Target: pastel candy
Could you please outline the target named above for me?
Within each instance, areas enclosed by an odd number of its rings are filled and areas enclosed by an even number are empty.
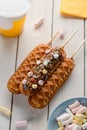
[[[87,123],[86,123],[81,126],[83,130],[86,129],[87,129]]]
[[[78,106],[70,110],[74,113],[74,114],[78,112],[79,110],[83,108],[83,106],[81,105]]]
[[[15,123],[16,127],[26,127],[28,123],[26,120],[22,120],[24,121],[16,121]]]
[[[74,123],[72,124],[69,125],[69,124],[65,126],[65,129],[63,130],[72,130],[74,128],[75,124]]]
[[[70,109],[68,108],[67,107],[66,112],[72,116],[73,117],[74,116]]]
[[[56,118],[58,122],[58,126],[59,126],[58,130],[62,130],[60,129],[63,128],[63,130],[87,130],[87,107],[80,104],[80,102],[76,101],[72,104],[70,105],[69,106],[65,111],[67,111],[61,115],[60,116]]]
[[[44,18],[42,17],[40,17],[34,24],[34,28],[36,29],[40,27],[43,23],[44,22]]]
[[[79,101],[75,101],[73,104],[69,105],[69,108],[72,109],[80,105]]]
[[[68,127],[70,125],[65,125],[64,130],[69,130]]]
[[[72,130],[74,128],[75,124],[74,123],[68,126],[68,130]]]
[[[22,82],[23,85],[25,85],[27,81],[26,79],[23,79]]]
[[[63,121],[70,118],[71,115],[67,113],[65,113],[56,118],[57,121]]]
[[[75,125],[72,130],[81,130],[81,127],[77,125]]]
[[[78,121],[79,122],[83,122],[83,119],[76,116],[74,116],[74,120]]]
[[[87,118],[87,116],[84,114],[78,113],[80,114],[76,114],[76,118],[77,117],[81,119],[83,119]]]
[[[59,33],[59,38],[61,39],[65,38],[64,37],[65,32],[64,29],[61,29]]]
[[[42,86],[44,83],[44,81],[43,80],[40,80],[39,79],[38,84]]]
[[[87,119],[83,119],[82,122],[83,123],[85,124],[87,121]]]
[[[63,126],[61,121],[58,121],[58,126],[62,127]]]
[[[36,63],[38,65],[42,62],[39,60],[37,60]]]
[[[10,110],[7,110],[9,109],[3,106],[0,106],[0,112],[9,117],[11,114]]]
[[[82,125],[82,122],[81,121],[73,120],[73,124],[74,123],[80,126]]]
[[[71,116],[70,118],[62,122],[63,125],[66,125],[73,122],[73,118]]]
[[[87,112],[87,106],[86,108],[85,106],[81,108],[77,113],[77,114],[82,113],[83,113]]]
[[[28,72],[28,77],[32,77],[33,76],[33,72],[29,71],[31,72]]]
[[[56,130],[64,130],[64,128],[62,127],[60,127]]]

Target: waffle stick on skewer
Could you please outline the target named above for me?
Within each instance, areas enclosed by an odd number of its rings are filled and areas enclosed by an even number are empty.
[[[35,65],[37,60],[38,60],[44,55],[46,50],[50,49],[51,47],[52,42],[57,35],[59,33],[57,32],[55,36],[47,43],[49,44],[41,44],[35,47],[26,58],[21,64],[16,71],[11,77],[8,82],[7,86],[8,86],[9,91],[15,94],[20,94],[22,90],[20,92],[19,86],[22,81],[26,76],[29,71],[32,70]],[[71,39],[77,31],[76,29],[72,34],[70,38]],[[67,44],[67,39],[66,42]]]
[[[86,39],[82,41],[78,48],[74,51],[71,57],[72,58],[69,58],[65,57],[64,60],[59,66],[49,79],[46,84],[45,83],[41,90],[34,94],[30,96],[29,97],[28,102],[29,100],[29,103],[32,107],[41,109],[42,108],[46,106],[57,92],[62,86],[66,80],[72,72],[74,68],[75,64],[74,63],[73,57],[77,52],[79,49],[87,39],[86,37]]]
[[[50,47],[51,47],[49,43],[47,44],[41,44],[36,46],[29,54],[21,64],[16,71],[11,77],[8,82],[7,86],[10,92],[14,93],[15,94],[20,94],[21,92],[19,88],[19,86],[21,82],[25,77],[29,71],[30,70],[32,70],[35,65],[37,60],[38,60],[45,54],[45,50],[50,49]],[[50,40],[51,43],[52,41],[55,37],[55,36]],[[58,32],[57,33],[58,35]]]
[[[76,29],[69,37],[64,43],[63,47],[59,48],[60,51],[63,58],[66,56],[64,49],[65,45],[67,45],[67,44],[70,40],[75,34],[78,30]],[[20,86],[20,89],[21,93],[27,96],[32,93],[30,91],[30,89],[29,91],[27,85],[25,85],[23,86],[21,82]],[[54,40],[54,38],[58,35],[58,31],[54,36],[49,42],[50,43],[48,43],[50,47],[49,50],[54,49],[50,46],[52,46],[52,40]],[[23,82],[25,83],[26,82],[26,78]],[[47,54],[43,55],[43,58],[45,55]],[[27,74],[26,77],[27,79]],[[41,59],[41,58],[40,57],[40,59]],[[31,71],[32,71],[32,70],[31,69]],[[32,77],[32,79],[33,79],[33,78]],[[43,82],[43,81],[42,80],[42,82]]]

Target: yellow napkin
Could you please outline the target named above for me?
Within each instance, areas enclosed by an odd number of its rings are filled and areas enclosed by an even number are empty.
[[[83,18],[87,18],[87,0],[61,0],[61,4],[60,11],[62,15],[69,17],[74,17]]]

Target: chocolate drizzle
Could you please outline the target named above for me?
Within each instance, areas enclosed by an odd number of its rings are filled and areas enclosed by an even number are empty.
[[[46,51],[45,55],[41,60],[37,60],[36,63],[36,65],[33,70],[34,71],[29,71],[28,74],[27,78],[22,81],[23,88],[26,90],[31,90],[29,91],[35,92],[39,91],[44,84],[56,69],[61,63],[61,62],[63,59],[62,53],[61,52],[59,48],[53,48],[55,49],[47,50]]]

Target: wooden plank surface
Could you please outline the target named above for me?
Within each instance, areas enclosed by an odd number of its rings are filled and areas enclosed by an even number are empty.
[[[10,77],[14,71],[15,65],[16,54],[17,44],[17,38],[13,38],[9,39],[2,36],[0,36],[0,74],[1,72],[0,77],[0,106],[4,106],[8,108],[9,109],[11,109],[11,102],[12,94],[8,91],[7,86],[7,82]],[[0,129],[7,130],[9,129],[10,118],[6,118],[3,114],[0,113]]]
[[[84,79],[85,83],[85,88],[84,93],[87,98],[87,41],[85,44],[85,53],[84,51],[85,58],[85,62],[84,71],[85,75],[84,73],[85,77]],[[87,36],[87,20],[85,20],[85,24],[84,28],[85,26],[85,32],[84,30],[85,34],[85,39]]]
[[[48,3],[48,1],[46,0],[41,1],[39,0],[32,0],[32,5],[31,9],[30,9],[26,19],[25,27],[24,31],[20,37],[19,40],[18,56],[17,61],[17,66],[19,66],[19,65],[22,61],[35,46],[41,43],[46,43],[50,40],[51,36],[51,32],[52,14],[52,0]],[[28,103],[28,97],[26,97],[22,95],[14,95],[13,113],[12,114],[12,123],[11,128],[12,130],[15,129],[15,124],[13,123],[17,120],[23,120],[29,118],[29,120],[33,117],[32,121],[31,121],[26,129],[27,130],[35,129],[42,130],[46,129],[47,125],[47,107],[41,110],[39,110],[32,108],[32,111]],[[35,30],[34,27],[34,22],[38,20],[40,17],[44,17],[44,24],[40,28]],[[33,115],[32,113],[33,110]],[[24,114],[21,114],[22,113]]]
[[[32,6],[29,11],[27,15],[25,24],[23,32],[19,37],[15,38],[6,38],[2,36],[0,36],[0,71],[0,105],[2,105],[8,108],[10,110],[12,106],[12,114],[11,118],[7,118],[0,113],[0,130],[14,130],[18,129],[15,126],[15,121],[20,120],[28,120],[29,123],[27,127],[20,130],[32,130],[36,129],[41,130],[47,130],[47,120],[51,113],[58,104],[62,101],[70,98],[83,96],[87,96],[87,79],[86,81],[87,75],[87,45],[86,43],[82,46],[74,57],[75,65],[75,67],[72,73],[69,78],[64,84],[60,90],[57,93],[49,104],[49,105],[45,107],[46,108],[40,110],[32,108],[28,103],[28,97],[25,96],[20,94],[18,95],[13,94],[13,101],[12,98],[12,94],[8,91],[7,86],[7,82],[9,78],[15,71],[15,66],[16,70],[20,64],[34,47],[39,44],[42,43],[46,43],[50,40],[51,36],[55,34],[57,31],[63,27],[65,30],[65,36],[63,40],[61,40],[57,37],[53,42],[53,46],[62,46],[64,42],[71,33],[77,28],[79,28],[79,31],[67,45],[65,48],[66,51],[68,56],[70,57],[75,49],[79,46],[80,42],[87,36],[87,21],[83,19],[69,18],[65,18],[61,16],[60,12],[60,8],[61,0],[51,0],[49,1],[45,0],[39,1],[41,0],[32,0]],[[34,29],[34,22],[40,17],[44,17],[44,24],[38,29]]]
[[[84,92],[84,47],[81,47],[80,49],[74,57],[75,63],[76,64],[74,70],[71,75],[67,81],[68,82],[65,82],[63,86],[56,95],[53,99],[50,104],[50,112],[52,112],[52,111],[55,107],[56,106],[62,101],[64,100],[72,97],[83,96]],[[83,40],[84,36],[84,20],[78,19],[65,18],[60,15],[60,8],[61,0],[58,1],[54,0],[54,14],[53,19],[54,17],[53,22],[53,33],[55,33],[59,28],[63,27],[65,29],[66,33],[64,41],[65,41],[70,34],[77,28],[79,28],[79,31],[78,32],[73,38],[70,42],[65,48],[66,51],[68,56],[71,56],[73,52],[76,48],[77,46],[78,48],[79,42],[81,42]],[[57,45],[61,46],[63,45],[63,41],[59,41],[58,43],[58,38],[53,45]],[[58,12],[58,16],[57,14]],[[79,92],[78,90],[79,88]]]

